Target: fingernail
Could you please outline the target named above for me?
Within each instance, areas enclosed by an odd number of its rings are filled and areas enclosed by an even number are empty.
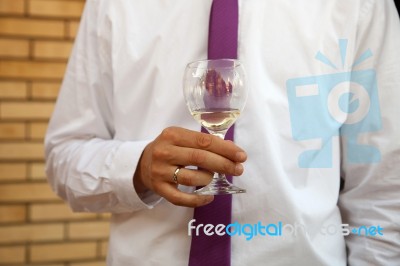
[[[208,196],[207,198],[206,196],[205,203],[205,204],[209,204],[210,203],[214,200],[214,196]]]
[[[235,174],[238,175],[242,174],[243,170],[243,165],[241,164],[236,164],[235,170]]]
[[[245,152],[239,151],[241,152],[237,152],[236,155],[236,160],[239,161],[243,161],[245,160],[247,156]]]

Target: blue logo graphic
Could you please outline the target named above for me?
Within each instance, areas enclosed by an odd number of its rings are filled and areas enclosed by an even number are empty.
[[[321,140],[319,149],[307,150],[301,153],[298,160],[300,168],[327,168],[332,167],[332,137],[341,136],[344,142],[346,158],[349,163],[374,163],[379,162],[381,158],[380,151],[367,143],[361,143],[358,139],[363,133],[379,131],[382,127],[375,70],[370,69],[311,76],[289,79],[286,84],[287,88],[289,107],[293,138],[297,141],[304,141],[316,139]],[[347,39],[340,39],[339,44],[342,65],[344,69],[347,49]],[[368,48],[350,67],[354,68],[372,56],[372,52]],[[337,70],[338,67],[319,51],[315,58],[321,62]]]
[[[354,235],[373,236],[383,236],[384,234],[383,232],[384,228],[383,228],[379,225],[375,226],[361,226],[357,228],[353,228],[351,231]]]

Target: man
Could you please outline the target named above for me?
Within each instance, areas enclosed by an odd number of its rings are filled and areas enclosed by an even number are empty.
[[[213,171],[235,175],[234,184],[247,189],[247,193],[233,196],[232,223],[236,226],[250,224],[282,229],[281,234],[267,229],[249,239],[247,231],[232,236],[232,265],[394,265],[400,262],[400,175],[400,123],[398,117],[400,93],[400,22],[392,0],[375,0],[239,1],[239,24],[238,57],[246,67],[250,92],[245,110],[235,125],[235,144],[202,133],[185,106],[181,85],[184,68],[188,62],[206,58],[209,14],[212,1],[198,0],[150,1],[88,0],[77,38],[46,138],[47,173],[52,187],[75,211],[112,212],[108,265],[188,265],[191,238],[187,228],[200,228],[193,221],[193,207],[207,205],[214,197],[191,194],[194,186],[207,184]],[[189,166],[181,169],[174,181],[174,173],[178,166]],[[341,177],[345,186],[339,191]]]

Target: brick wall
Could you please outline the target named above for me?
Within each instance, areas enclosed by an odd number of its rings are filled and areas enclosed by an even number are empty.
[[[0,0],[0,265],[100,266],[104,264],[107,246],[109,214],[72,213],[66,205],[53,194],[45,179],[43,157],[43,139],[49,118],[51,114],[68,58],[78,26],[84,0]]]

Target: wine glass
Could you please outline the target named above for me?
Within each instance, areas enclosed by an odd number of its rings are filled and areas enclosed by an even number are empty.
[[[210,134],[224,139],[227,131],[234,123],[239,116],[245,105],[248,90],[245,81],[245,74],[243,65],[239,60],[233,59],[216,59],[214,60],[202,60],[189,63],[185,68],[183,87],[185,100],[191,114]],[[218,195],[244,193],[245,189],[240,188],[233,185],[227,180],[225,174],[214,173],[212,180],[207,186],[194,191],[195,194],[208,195]]]

